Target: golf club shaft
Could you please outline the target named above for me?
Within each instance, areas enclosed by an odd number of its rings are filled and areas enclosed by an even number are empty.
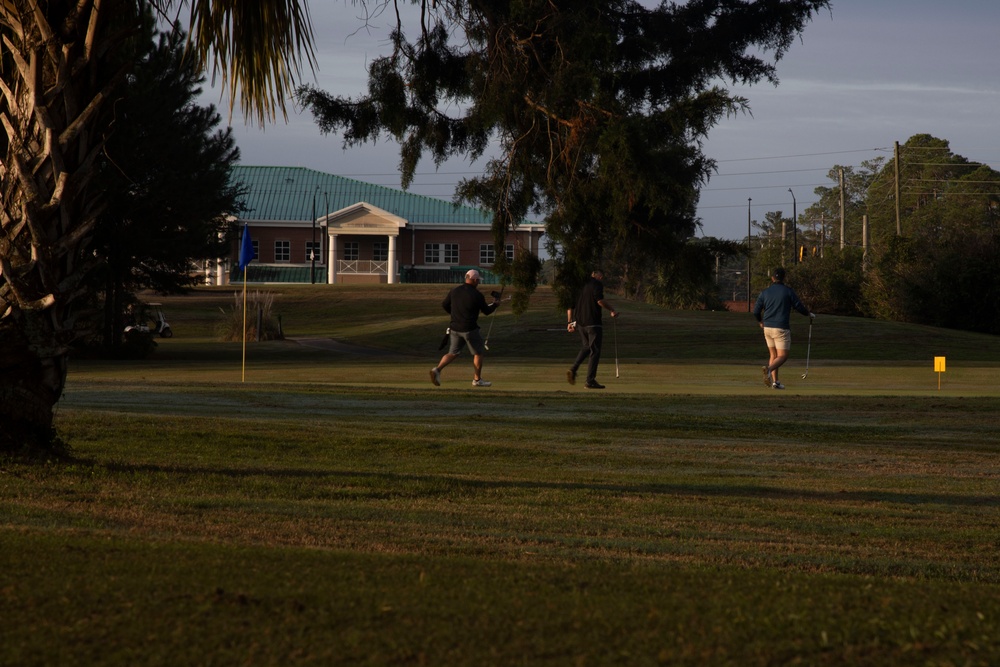
[[[484,346],[486,350],[489,350],[489,340],[494,320],[491,315],[490,324],[488,330],[487,335],[484,342]]]
[[[617,330],[617,318],[612,318],[613,323],[615,351],[616,378],[620,378],[619,367],[618,351]]]
[[[809,367],[809,363],[811,351],[811,339],[812,325],[812,321],[810,321],[808,336],[807,349],[807,355],[805,371],[802,376],[802,379],[805,379],[808,373]]]
[[[495,318],[492,316],[496,314],[496,309],[490,317],[490,325],[488,329],[487,335],[484,342],[484,346],[487,351],[489,350],[489,340]],[[497,299],[497,309],[498,309],[503,296],[503,292],[505,289],[505,285],[502,285],[500,293]]]

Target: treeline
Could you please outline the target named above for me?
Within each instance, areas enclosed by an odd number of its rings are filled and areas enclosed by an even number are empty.
[[[997,238],[1000,219],[1000,172],[953,153],[946,141],[922,133],[901,144],[892,159],[881,158],[863,163],[861,167],[835,166],[828,174],[834,185],[815,189],[820,199],[798,217],[793,235],[791,220],[774,211],[755,224],[756,232],[750,240],[751,294],[755,295],[768,284],[768,271],[779,264],[788,269],[788,281],[814,310],[833,314],[862,316],[988,333],[1000,333],[1000,314],[995,307],[1000,291],[1000,245]],[[742,253],[725,256],[720,274],[720,291],[746,297],[746,250]]]

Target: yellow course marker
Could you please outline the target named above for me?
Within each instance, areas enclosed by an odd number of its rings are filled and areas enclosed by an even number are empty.
[[[946,358],[942,356],[934,357],[934,371],[938,373],[938,388],[940,391],[941,385],[941,374],[946,371]]]

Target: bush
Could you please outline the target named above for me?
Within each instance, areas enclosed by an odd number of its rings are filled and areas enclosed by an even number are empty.
[[[234,292],[234,303],[230,311],[220,308],[224,318],[217,328],[220,339],[224,342],[239,342],[245,339],[260,341],[284,339],[280,324],[272,313],[273,309],[274,293],[254,291],[246,294],[244,319],[244,301],[242,292]],[[244,333],[244,321],[247,328]]]

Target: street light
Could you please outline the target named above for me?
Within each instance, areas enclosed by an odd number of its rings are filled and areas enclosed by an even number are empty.
[[[328,216],[330,212],[329,197],[328,191],[324,191],[325,207],[325,215],[327,218],[327,237],[328,235]],[[321,240],[319,244],[320,248],[319,248],[321,257],[325,256],[324,253],[324,244],[321,237]],[[329,265],[327,268],[327,277],[325,277],[324,282],[328,282]]]
[[[793,227],[793,264],[798,262],[797,228],[797,223],[796,218],[797,214],[796,205],[797,205],[795,196],[790,187],[788,190],[792,197],[793,201],[793,215],[792,219]]]
[[[315,270],[316,252],[315,248],[316,244],[316,195],[318,192],[319,186],[317,185],[312,198],[312,242],[310,247],[311,267],[311,284],[315,284]]]

